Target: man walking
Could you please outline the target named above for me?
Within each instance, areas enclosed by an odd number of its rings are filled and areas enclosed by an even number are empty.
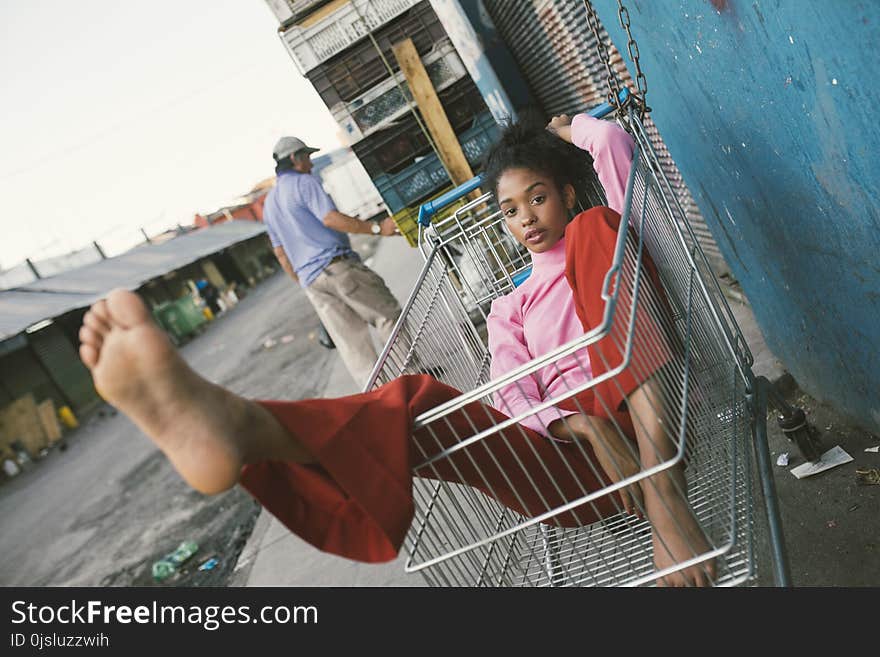
[[[363,221],[339,212],[317,177],[312,175],[311,153],[318,151],[295,137],[281,137],[273,150],[277,179],[264,204],[264,220],[275,254],[284,270],[301,285],[336,346],[345,365],[359,386],[364,386],[378,357],[369,332],[370,324],[376,329],[383,341],[387,340],[402,309],[381,277],[364,265],[351,247],[348,232],[389,236],[396,234],[396,226],[390,217],[379,223]]]

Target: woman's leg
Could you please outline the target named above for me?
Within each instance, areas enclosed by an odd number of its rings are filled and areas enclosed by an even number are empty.
[[[637,277],[631,265],[616,274],[617,307],[607,336],[588,349],[594,377],[616,370],[614,377],[596,387],[595,415],[609,417],[626,410],[631,417],[643,470],[672,461],[678,452],[677,435],[679,401],[661,393],[662,382],[681,353],[671,326],[671,311],[655,268],[647,252],[642,253],[642,269],[638,276],[639,295],[635,310],[631,307]],[[576,310],[586,332],[602,324],[605,308],[602,292],[606,273],[612,265],[620,218],[617,213],[607,208],[594,208],[575,219],[566,230],[566,275],[574,294]],[[661,570],[705,553],[710,548],[688,503],[681,462],[642,481],[646,513],[652,524],[655,567]],[[714,564],[708,561],[667,576],[661,583],[676,585],[707,585],[714,575]],[[629,366],[624,367],[628,340],[632,342]],[[626,248],[635,249],[632,242]]]
[[[406,535],[414,512],[411,483],[413,474],[422,478],[464,484],[478,489],[523,516],[534,517],[580,499],[602,487],[590,446],[556,443],[515,424],[460,449],[450,450],[482,430],[490,430],[509,418],[478,401],[413,431],[414,420],[421,414],[459,396],[460,392],[425,375],[400,377],[371,392],[334,399],[307,400],[296,402],[261,402],[287,431],[315,456],[316,466],[270,460],[245,467],[241,483],[291,530],[323,550],[366,561],[382,561],[394,558]],[[622,510],[618,495],[606,495],[547,521],[566,527],[585,525]]]
[[[80,333],[82,360],[91,371],[97,391],[106,400],[124,413],[163,450],[186,481],[195,489],[207,494],[220,492],[235,485],[242,464],[271,458],[308,463],[311,457],[296,440],[292,440],[267,410],[205,380],[189,368],[154,322],[139,296],[124,290],[115,290],[86,313]]]
[[[653,526],[652,539],[655,565],[658,571],[706,553],[710,547],[687,501],[687,488],[681,462],[645,480],[642,485],[644,494],[646,513]],[[652,379],[638,387],[627,399],[634,419],[642,466],[645,470],[675,458],[677,447],[667,436],[661,417],[663,403],[656,381]],[[660,584],[674,586],[709,586],[715,574],[714,561],[706,561],[664,577]]]
[[[465,484],[478,489],[526,517],[533,517],[547,513],[583,498],[602,488],[605,475],[600,468],[592,448],[587,442],[561,442],[550,439],[518,424],[513,424],[500,431],[491,430],[510,418],[495,409],[480,403],[475,402],[416,431],[413,436],[415,474],[421,477]],[[616,492],[576,507],[570,511],[555,515],[549,522],[565,527],[582,526],[623,511],[623,504]],[[492,433],[458,451],[448,451],[486,429]],[[418,466],[434,456],[440,456],[428,465]]]
[[[140,299],[128,291],[116,291],[85,314],[81,354],[104,398],[131,418],[164,452],[188,483],[203,493],[217,493],[240,482],[293,532],[321,549],[368,562],[394,559],[414,515],[410,480],[414,467],[439,454],[444,456],[418,470],[420,476],[475,486],[523,515],[535,516],[577,499],[599,487],[588,449],[578,445],[558,445],[516,424],[448,456],[444,451],[483,429],[490,429],[508,418],[477,402],[412,434],[413,420],[420,414],[461,394],[425,375],[404,377],[372,392],[340,398],[281,402],[255,402],[242,398],[203,379],[186,365],[150,316]],[[559,517],[558,523],[568,526],[588,523],[619,508],[618,501],[609,496]]]
[[[574,440],[589,444],[603,472],[606,485],[613,484],[638,474],[641,469],[637,444],[624,432],[620,422],[593,415],[594,404],[589,403],[589,413],[581,408],[572,408],[566,410],[575,410],[579,413],[552,422],[547,428],[549,433],[556,438]],[[643,518],[644,502],[641,487],[637,483],[618,490],[623,502],[623,511]]]

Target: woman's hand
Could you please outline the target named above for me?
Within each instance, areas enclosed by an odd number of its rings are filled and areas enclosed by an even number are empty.
[[[548,431],[556,438],[569,440],[574,439],[588,442],[592,448],[600,466],[613,484],[638,473],[641,468],[635,448],[625,437],[620,434],[608,420],[599,417],[576,414],[567,417],[563,420],[555,420],[548,427]],[[636,483],[619,490],[624,509],[640,518],[644,517],[644,500],[640,485]]]
[[[554,116],[546,127],[546,129],[565,141],[571,143],[571,128],[572,118],[564,114],[562,115]]]

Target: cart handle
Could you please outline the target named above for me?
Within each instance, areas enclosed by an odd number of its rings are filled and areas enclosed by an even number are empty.
[[[438,212],[479,187],[483,181],[482,175],[478,175],[455,188],[433,199],[426,202],[420,206],[418,216],[418,223],[424,227],[430,226],[433,216]],[[594,118],[602,118],[613,112],[616,108],[606,101],[586,112]],[[625,88],[619,92],[618,98],[622,107],[629,99],[631,93]]]

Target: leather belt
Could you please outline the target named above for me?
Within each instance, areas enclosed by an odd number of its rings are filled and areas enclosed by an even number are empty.
[[[328,266],[341,261],[348,259],[350,257],[347,255],[339,255],[335,257],[331,259],[331,260],[328,264]]]

